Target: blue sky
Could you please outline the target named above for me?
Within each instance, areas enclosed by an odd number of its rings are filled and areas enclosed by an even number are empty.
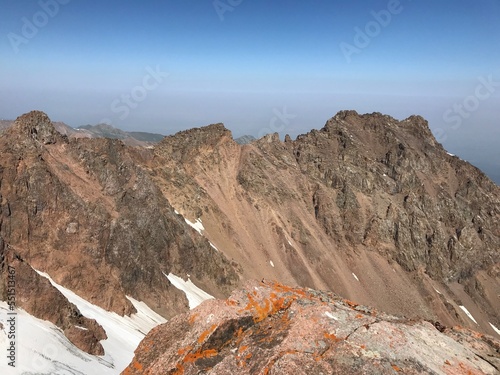
[[[63,121],[74,127],[106,121],[122,129],[151,131],[167,134],[187,128],[223,121],[235,136],[246,134],[260,135],[275,130],[295,136],[321,126],[340,109],[354,109],[361,113],[378,111],[402,119],[413,114],[420,114],[429,120],[431,128],[447,149],[480,166],[500,183],[500,0],[413,0],[361,1],[309,0],[171,0],[134,2],[118,1],[48,0],[34,1],[0,0],[0,118],[13,118],[32,109],[44,110],[54,120]]]

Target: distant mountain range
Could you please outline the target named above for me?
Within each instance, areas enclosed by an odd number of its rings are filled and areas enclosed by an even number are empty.
[[[161,134],[145,132],[128,132],[112,126],[108,124],[86,125],[80,126],[76,128],[71,127],[63,122],[53,122],[54,126],[58,132],[71,138],[106,138],[122,140],[125,144],[132,146],[140,146],[147,147],[160,142],[165,136]],[[235,142],[241,145],[248,144],[256,140],[256,138],[250,135],[245,135],[235,139]],[[0,133],[14,124],[14,120],[0,120]]]
[[[164,135],[160,134],[144,132],[127,132],[107,124],[88,125],[84,125],[77,128],[73,128],[63,122],[54,122],[53,124],[58,132],[71,138],[106,138],[122,140],[126,145],[132,146],[147,147],[159,142],[164,138]],[[0,120],[0,132],[10,127],[15,122],[12,120]]]

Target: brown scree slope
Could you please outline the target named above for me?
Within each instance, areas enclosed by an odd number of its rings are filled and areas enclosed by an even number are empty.
[[[460,324],[496,335],[489,323],[499,324],[500,189],[477,168],[447,153],[434,139],[425,120],[417,115],[401,121],[380,114],[360,115],[353,111],[338,112],[323,128],[300,136],[293,142],[288,136],[283,143],[276,134],[267,136],[249,145],[239,146],[232,140],[231,133],[220,124],[189,130],[166,138],[154,149],[155,156],[150,163],[157,184],[172,205],[192,221],[200,216],[206,229],[205,234],[223,253],[241,265],[244,279],[263,277],[290,284],[335,291],[343,296],[388,312],[437,320],[447,325]],[[470,320],[458,306],[463,305],[472,313],[479,325]]]

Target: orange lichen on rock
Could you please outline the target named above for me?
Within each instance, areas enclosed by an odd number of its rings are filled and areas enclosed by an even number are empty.
[[[342,338],[338,338],[335,334],[331,334],[327,332],[324,333],[324,338],[331,341],[335,343],[338,342],[343,341],[343,339]]]
[[[190,319],[188,320],[190,325],[194,324],[196,320],[199,315],[200,314],[196,313],[192,315],[188,318]]]
[[[392,367],[396,372],[400,372],[402,371],[401,368],[400,368],[396,365],[392,365]]]
[[[131,364],[127,367],[123,373],[125,375],[131,375],[135,373],[143,373],[143,368],[142,364],[137,361],[138,360],[134,358]],[[133,373],[132,371],[133,369]]]
[[[186,347],[179,349],[177,352],[178,355],[183,355],[192,350],[194,348],[191,346],[186,346]]]
[[[254,322],[259,322],[266,318],[269,310],[269,302],[266,298],[264,305],[265,306],[261,306],[253,297],[249,292],[247,295],[249,301],[248,303],[242,311],[253,311],[254,313]]]
[[[172,375],[183,375],[185,372],[185,364],[189,363],[193,363],[200,359],[210,358],[218,355],[218,351],[214,349],[210,349],[202,351],[201,352],[201,348],[194,353],[188,353],[180,362],[176,364],[175,370]]]
[[[201,349],[194,353],[190,353],[185,356],[183,360],[184,363],[192,363],[200,359],[206,358],[210,358],[216,356],[218,353],[218,351],[214,349],[209,349],[202,351],[201,352]]]
[[[296,288],[294,288],[281,284],[277,282],[273,282],[275,283],[271,284],[272,288],[278,292],[281,293],[292,293],[296,296],[303,298],[306,298],[311,299],[311,296],[308,295],[305,290]]]
[[[247,293],[247,297],[249,301],[247,305],[239,312],[246,311],[253,311],[254,315],[254,322],[257,323],[274,314],[282,310],[285,310],[290,307],[291,303],[299,297],[297,294],[292,294],[291,296],[283,297],[279,297],[277,293],[282,292],[282,289],[293,291],[293,288],[286,287],[276,283],[272,285],[277,290],[273,290],[270,294],[269,298],[264,299],[262,304],[257,301],[251,293]],[[256,293],[254,290],[254,296]]]
[[[204,342],[207,337],[208,336],[212,333],[214,332],[217,327],[217,324],[213,324],[210,328],[202,333],[198,339],[198,343],[200,344]]]
[[[360,305],[352,301],[345,299],[342,301],[349,306],[349,307],[354,308]]]

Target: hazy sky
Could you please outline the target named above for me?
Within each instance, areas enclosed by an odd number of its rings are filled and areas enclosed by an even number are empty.
[[[401,120],[416,113],[428,119],[432,130],[447,149],[478,166],[500,182],[500,0],[392,0],[388,1],[284,0],[200,0],[122,1],[46,0],[36,1],[0,0],[0,118],[11,119],[32,109],[44,110],[51,118],[74,126],[105,121],[126,130],[143,130],[168,134],[186,128],[222,122],[237,136],[245,134],[261,135],[274,130],[294,136],[320,127],[340,109],[354,109],[361,113],[383,112]]]

